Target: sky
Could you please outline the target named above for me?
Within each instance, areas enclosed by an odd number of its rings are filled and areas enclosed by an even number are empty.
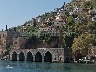
[[[7,24],[8,28],[20,25],[22,25],[27,21],[31,20],[33,18],[38,17],[36,16],[41,15],[45,13],[45,12],[49,12],[54,10],[54,8],[58,8],[62,6],[63,4],[63,2],[69,3],[71,0],[0,0],[0,32],[3,28],[5,30]]]

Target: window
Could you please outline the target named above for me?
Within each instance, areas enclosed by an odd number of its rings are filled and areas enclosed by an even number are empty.
[[[16,44],[17,44],[17,42],[13,43]]]
[[[56,27],[59,28],[59,26]]]

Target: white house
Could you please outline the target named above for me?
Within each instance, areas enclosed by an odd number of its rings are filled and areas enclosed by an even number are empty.
[[[74,6],[74,8],[73,12],[82,12],[82,8],[80,8],[76,6]]]
[[[48,27],[43,27],[45,28],[39,28],[39,33],[37,34],[42,35],[44,35],[44,33],[42,34],[41,32],[45,32],[46,36],[47,35],[55,36],[56,34],[56,29],[51,27],[52,28]]]
[[[56,17],[55,21],[56,20],[60,19],[60,15],[54,17]]]
[[[54,22],[53,27],[58,28],[62,28],[64,23],[61,18],[60,20],[59,18],[59,20],[53,22],[53,24]]]
[[[52,32],[55,32],[56,30],[57,29],[50,27],[52,28],[48,27],[43,27],[45,28],[39,28],[40,33],[42,31]]]
[[[95,21],[96,23],[96,17],[92,17],[92,21]]]
[[[96,9],[91,9],[93,10],[89,10],[89,13],[94,12],[96,13]]]

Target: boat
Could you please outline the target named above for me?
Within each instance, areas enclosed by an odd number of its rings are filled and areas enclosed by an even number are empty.
[[[8,65],[6,68],[14,68],[12,67]]]

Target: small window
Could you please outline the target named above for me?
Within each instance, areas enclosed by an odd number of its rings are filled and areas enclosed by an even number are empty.
[[[59,26],[56,27],[59,28]]]
[[[17,42],[13,43],[16,44],[17,44]]]

